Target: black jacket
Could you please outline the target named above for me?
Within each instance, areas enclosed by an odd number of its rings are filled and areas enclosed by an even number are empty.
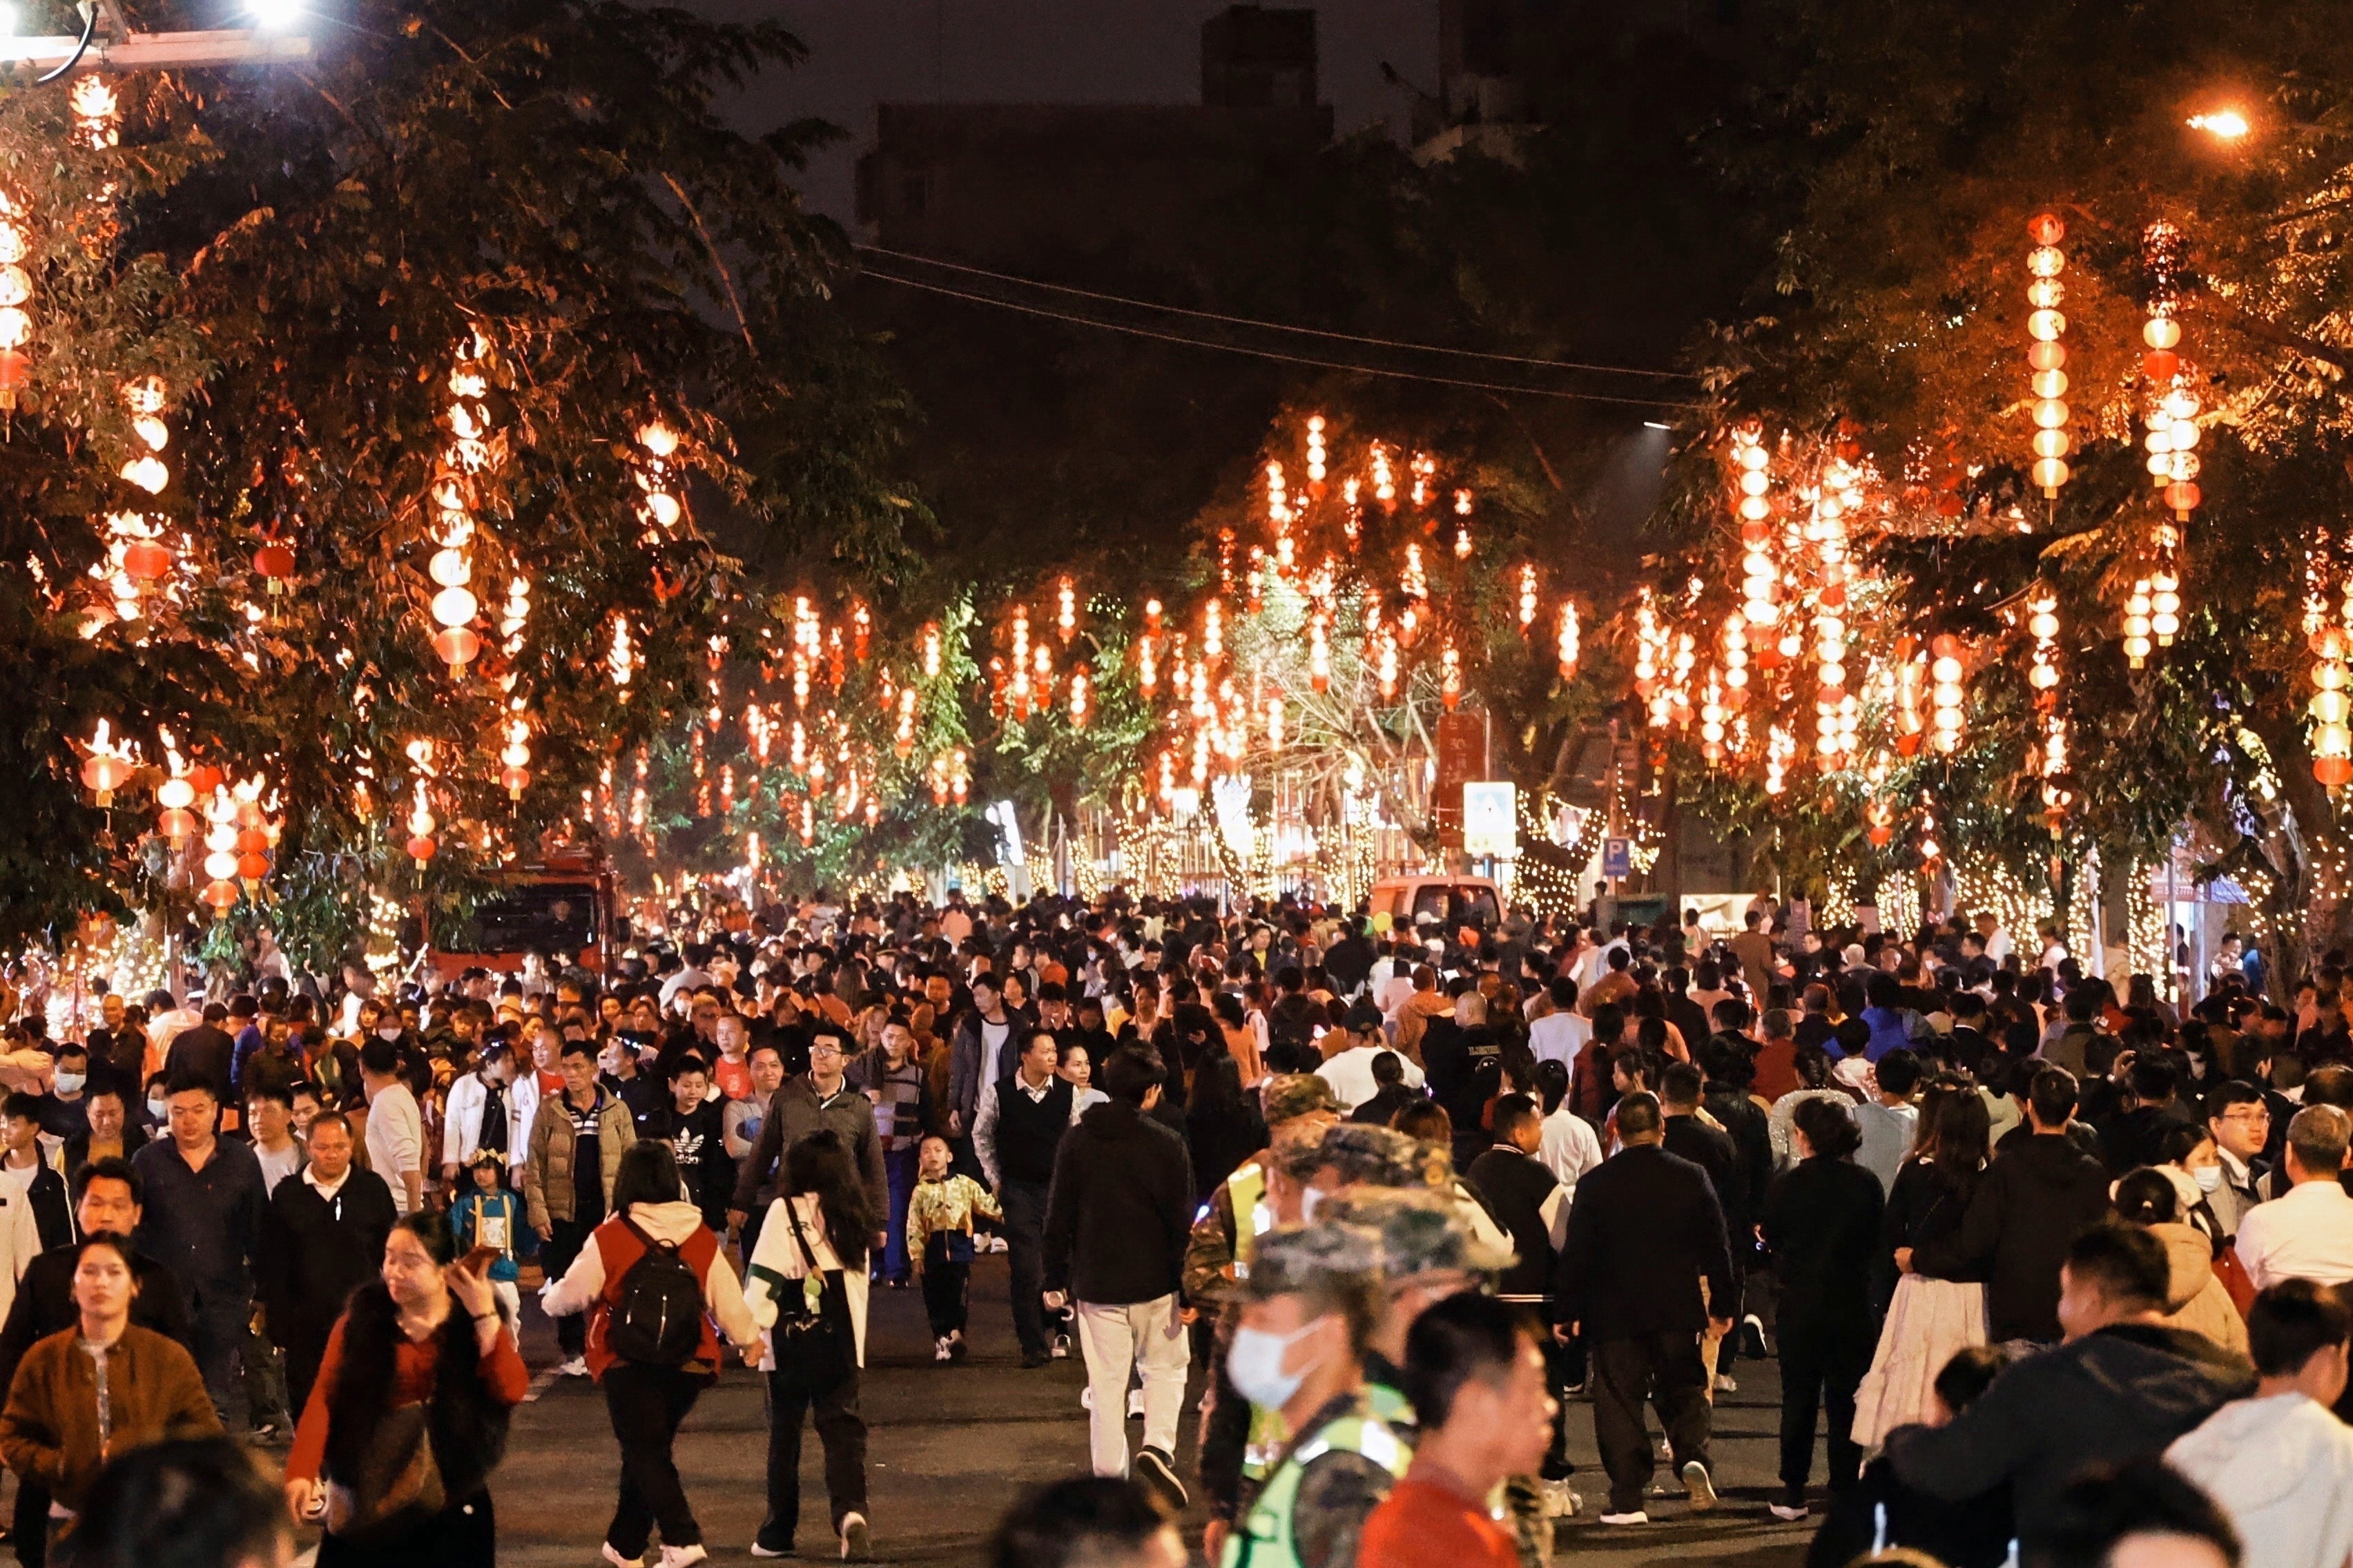
[[[72,1282],[79,1258],[79,1247],[68,1246],[41,1253],[32,1259],[18,1282],[14,1302],[0,1331],[0,1387],[12,1383],[18,1363],[34,1343],[47,1335],[78,1327],[80,1314],[72,1298]],[[133,1258],[133,1278],[138,1289],[131,1311],[131,1322],[164,1334],[185,1347],[191,1344],[191,1330],[181,1288],[167,1268],[142,1255]]]
[[[1134,1106],[1115,1100],[1088,1109],[1057,1149],[1044,1233],[1045,1289],[1068,1291],[1078,1301],[1113,1305],[1149,1301],[1177,1290],[1194,1209],[1190,1161],[1183,1141]]]
[[[1607,1160],[1578,1182],[1556,1277],[1550,1314],[1556,1322],[1581,1322],[1589,1339],[1702,1331],[1708,1319],[1699,1283],[1704,1276],[1712,1300],[1728,1303],[1734,1299],[1724,1215],[1703,1169],[1654,1145],[1633,1145]]]
[[[1355,1122],[1388,1126],[1399,1110],[1426,1098],[1419,1090],[1409,1088],[1400,1083],[1378,1090],[1371,1099],[1357,1106],[1346,1119]]]
[[[27,1190],[27,1198],[34,1212],[40,1246],[45,1252],[77,1239],[72,1206],[65,1181],[44,1159],[38,1163]]]
[[[1477,1139],[1487,1103],[1500,1089],[1502,1046],[1492,1029],[1482,1025],[1465,1028],[1448,1017],[1433,1017],[1428,1024],[1420,1043],[1429,1094],[1447,1111],[1457,1139]]]
[[[1544,1206],[1561,1184],[1548,1168],[1516,1148],[1498,1144],[1479,1155],[1465,1173],[1466,1181],[1497,1223],[1511,1236],[1516,1258],[1501,1278],[1498,1289],[1504,1295],[1541,1296],[1549,1289],[1556,1259]]]
[[[639,1123],[639,1139],[670,1143],[689,1199],[702,1211],[708,1225],[723,1234],[738,1173],[724,1149],[722,1102],[706,1100],[691,1112],[681,1116],[671,1102],[659,1105]]]
[[[1699,1165],[1706,1173],[1726,1219],[1727,1232],[1739,1217],[1753,1214],[1752,1196],[1747,1191],[1737,1150],[1728,1134],[1703,1122],[1695,1116],[1670,1115],[1665,1118],[1663,1145],[1667,1152]]]
[[[257,1264],[257,1295],[267,1310],[269,1335],[280,1346],[308,1346],[314,1354],[323,1350],[328,1334],[355,1287],[379,1277],[385,1244],[397,1216],[390,1190],[381,1176],[354,1167],[331,1204],[300,1173],[280,1182],[269,1200]]]
[[[66,1137],[62,1163],[69,1176],[88,1162],[90,1135],[86,1126],[80,1132]],[[149,1130],[136,1121],[127,1119],[122,1133],[123,1158],[128,1160],[152,1141]]]
[[[213,1087],[218,1101],[225,1106],[236,1105],[232,1082],[234,1037],[209,1023],[200,1023],[176,1034],[166,1050],[164,1070],[170,1079],[176,1079],[185,1072],[202,1079]]]
[[[1866,1341],[1873,1335],[1872,1270],[1879,1247],[1883,1200],[1876,1175],[1852,1162],[1814,1156],[1779,1175],[1766,1195],[1758,1218],[1767,1248],[1777,1263],[1778,1321],[1847,1327]]]
[[[1907,1425],[1888,1435],[1885,1451],[1903,1484],[1936,1498],[1957,1502],[2007,1481],[2013,1484],[2016,1534],[2031,1547],[2042,1537],[2062,1489],[2083,1469],[2160,1454],[2172,1440],[2199,1425],[2224,1403],[2252,1394],[2256,1380],[2248,1363],[2194,1332],[2151,1324],[2119,1324],[2015,1363],[1952,1422],[1938,1428]]]
[[[1949,1237],[1922,1239],[1915,1247],[1915,1269],[1932,1278],[1987,1281],[1989,1337],[1996,1342],[2019,1339],[2055,1342],[2061,1333],[2056,1313],[2060,1291],[2059,1268],[2075,1234],[2108,1213],[2108,1178],[2103,1167],[2066,1135],[2021,1135],[2005,1139],[1978,1182],[1958,1232]]]

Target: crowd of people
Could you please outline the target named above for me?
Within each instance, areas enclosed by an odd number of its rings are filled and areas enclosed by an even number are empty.
[[[824,1448],[827,1555],[865,1556],[871,1540],[860,1378],[872,1292],[919,1289],[939,1364],[966,1356],[976,1258],[1003,1249],[1021,1366],[1084,1362],[1093,1477],[1026,1499],[997,1537],[1003,1563],[1179,1562],[1169,1522],[1194,1508],[1203,1552],[1224,1568],[1544,1562],[1557,1521],[1586,1509],[1568,1456],[1571,1406],[1589,1405],[1602,1526],[1639,1529],[1662,1509],[1717,1510],[1713,1403],[1768,1354],[1781,1387],[1778,1521],[1819,1520],[1816,1563],[1909,1548],[1949,1565],[2100,1562],[2142,1520],[2244,1562],[2339,1568],[2353,1550],[2353,1441],[2342,1423],[2353,1250],[2353,990],[2332,952],[2282,999],[2235,965],[2191,1008],[2084,974],[2052,931],[2022,953],[1990,915],[1897,935],[1799,929],[1760,900],[1736,931],[1512,915],[1497,925],[1407,924],[1313,905],[963,898],[751,911],[586,972],[468,973],[383,994],[365,969],[102,997],[61,1039],[26,1005],[0,1059],[0,1457],[16,1474],[18,1557],[103,1534],[81,1521],[134,1449],[215,1466],[221,1430],[283,1447],[283,1517],[324,1529],[321,1563],[494,1561],[491,1480],[528,1376],[518,1348],[526,1283],[556,1327],[559,1373],[597,1384],[622,1455],[604,1561],[678,1568],[707,1554],[674,1449],[678,1426],[731,1355],[765,1374],[770,1432],[761,1558],[796,1552],[804,1416]]]

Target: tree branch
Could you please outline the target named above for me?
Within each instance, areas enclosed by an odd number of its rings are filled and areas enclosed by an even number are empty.
[[[665,171],[662,177],[690,217],[719,276],[726,295],[727,301],[746,343],[756,354],[757,347],[742,308],[731,273],[720,253],[700,213],[678,182]]]

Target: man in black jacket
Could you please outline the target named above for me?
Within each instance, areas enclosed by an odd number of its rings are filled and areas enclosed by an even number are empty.
[[[397,1215],[389,1187],[380,1175],[353,1167],[353,1141],[344,1115],[330,1111],[314,1118],[308,1139],[308,1162],[301,1172],[279,1184],[264,1216],[256,1269],[258,1289],[271,1340],[283,1350],[290,1407],[298,1419],[307,1404],[333,1325],[353,1288],[378,1276],[385,1242]]]
[[[2014,1532],[2032,1557],[2067,1484],[2086,1469],[2156,1455],[2224,1404],[2253,1393],[2256,1377],[2245,1360],[2192,1331],[2161,1325],[2171,1273],[2165,1246],[2145,1229],[2107,1221],[2081,1231],[2063,1252],[2061,1298],[2054,1312],[2067,1335],[2063,1345],[2014,1362],[1968,1409],[1940,1428],[1908,1425],[1888,1434],[1884,1451],[1904,1484],[1947,1502],[1963,1500],[2007,1481],[2015,1501]]]
[[[1511,1094],[1497,1099],[1491,1120],[1495,1144],[1474,1161],[1463,1177],[1493,1218],[1510,1235],[1516,1258],[1497,1281],[1500,1295],[1541,1303],[1548,1295],[1568,1216],[1568,1194],[1552,1172],[1534,1157],[1542,1145],[1543,1110],[1527,1095]],[[1542,1466],[1542,1480],[1562,1485],[1547,1489],[1565,1500],[1570,1467],[1566,1451],[1566,1399],[1556,1400],[1553,1439]],[[1547,1341],[1547,1374],[1556,1391],[1566,1387],[1571,1373],[1566,1346]]]
[[[1700,1336],[1712,1330],[1719,1338],[1731,1325],[1710,1318],[1706,1301],[1732,1300],[1732,1282],[1723,1211],[1703,1169],[1663,1150],[1662,1115],[1656,1097],[1639,1091],[1620,1100],[1615,1121],[1622,1150],[1577,1184],[1550,1310],[1554,1323],[1586,1335],[1591,1359],[1596,1436],[1611,1487],[1606,1525],[1647,1524],[1643,1501],[1655,1462],[1641,1413],[1645,1396],[1657,1407],[1694,1510],[1711,1510],[1717,1503],[1707,1463],[1711,1417]]]
[[[1095,1475],[1122,1476],[1131,1468],[1124,1427],[1129,1371],[1141,1366],[1145,1411],[1144,1447],[1134,1462],[1138,1475],[1179,1510],[1187,1500],[1173,1459],[1189,1359],[1189,1339],[1180,1317],[1180,1283],[1195,1188],[1185,1142],[1147,1115],[1159,1101],[1164,1069],[1155,1055],[1138,1047],[1122,1047],[1104,1067],[1101,1079],[1111,1101],[1086,1110],[1057,1151],[1045,1229],[1045,1306],[1053,1311],[1073,1299],[1092,1391],[1091,1458]]]
[[[219,1026],[228,1017],[226,1005],[216,1002],[203,1007],[202,1022],[181,1031],[172,1038],[163,1068],[168,1079],[176,1081],[189,1075],[202,1079],[214,1092],[216,1107],[231,1103],[234,1038]]]
[[[32,1259],[20,1280],[5,1324],[0,1324],[0,1388],[9,1385],[24,1355],[38,1339],[78,1326],[80,1314],[72,1296],[72,1281],[79,1253],[78,1241],[47,1250]],[[102,1232],[127,1237],[136,1230],[141,1215],[141,1184],[125,1159],[110,1158],[79,1168],[75,1181],[78,1226],[83,1237]],[[136,1290],[130,1321],[188,1346],[192,1336],[180,1289],[168,1268],[142,1255],[134,1257],[132,1267]],[[26,1568],[43,1568],[47,1531],[48,1493],[19,1480],[13,1526],[17,1560]]]
[[[2109,1212],[2108,1177],[2097,1160],[2083,1151],[2066,1131],[2076,1107],[2076,1080],[2064,1069],[2048,1067],[2034,1074],[2029,1091],[2027,1135],[2005,1138],[1978,1184],[1959,1229],[1916,1249],[1897,1249],[1897,1267],[1937,1279],[1987,1281],[1989,1331],[1993,1342],[2056,1342],[2062,1335],[2058,1312],[2061,1263],[2076,1234]]]
[[[1729,1259],[1732,1265],[1733,1295],[1710,1299],[1710,1319],[1736,1322],[1742,1314],[1741,1302],[1746,1273],[1743,1244],[1752,1237],[1757,1194],[1750,1191],[1738,1149],[1728,1132],[1700,1117],[1704,1081],[1700,1069],[1687,1063],[1678,1062],[1667,1066],[1660,1079],[1660,1098],[1665,1123],[1662,1145],[1668,1152],[1699,1165],[1705,1173],[1725,1215]],[[1728,1377],[1720,1377],[1719,1358],[1725,1348],[1723,1339],[1711,1331],[1703,1337],[1702,1356],[1709,1379],[1709,1395],[1733,1388]]]

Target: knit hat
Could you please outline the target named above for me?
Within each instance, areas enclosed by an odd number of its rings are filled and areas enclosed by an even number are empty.
[[[1440,1269],[1482,1273],[1498,1272],[1512,1263],[1513,1256],[1481,1240],[1465,1224],[1452,1198],[1429,1190],[1363,1188],[1335,1196],[1318,1206],[1317,1219],[1372,1229],[1381,1237],[1383,1273],[1395,1279]]]
[[[1335,1275],[1375,1276],[1383,1268],[1384,1248],[1380,1233],[1365,1226],[1341,1224],[1320,1218],[1313,1223],[1276,1229],[1256,1239],[1246,1274],[1238,1275],[1235,1295],[1242,1300],[1260,1300],[1308,1289],[1324,1278]]]
[[[1270,1077],[1261,1088],[1261,1109],[1266,1122],[1271,1126],[1322,1110],[1336,1115],[1341,1108],[1331,1087],[1323,1078],[1312,1074],[1280,1074]]]

